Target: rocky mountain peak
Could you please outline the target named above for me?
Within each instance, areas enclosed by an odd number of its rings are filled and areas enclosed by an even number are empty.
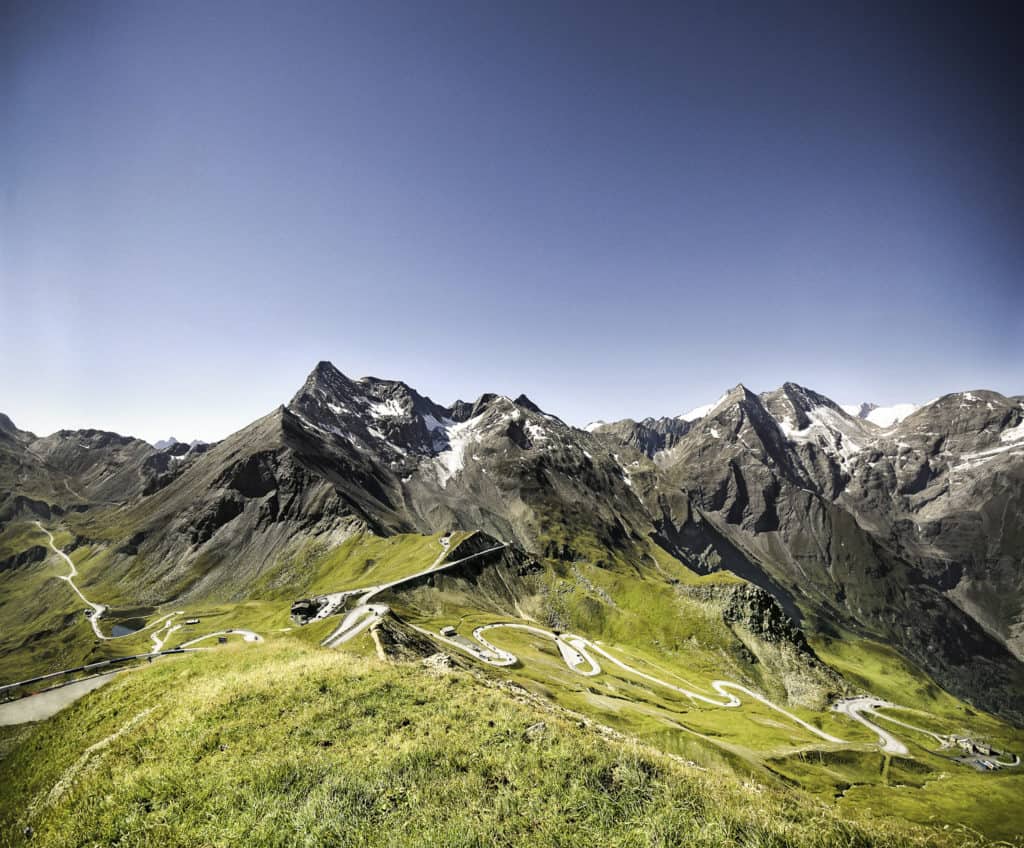
[[[759,405],[759,400],[756,394],[752,393],[743,383],[739,383],[727,391],[713,403],[707,404],[681,416],[680,420],[693,424],[703,420],[714,418],[728,410],[752,402]]]
[[[812,390],[792,382],[786,382],[778,389],[759,396],[766,409],[779,421],[788,421],[795,430],[803,430],[811,426],[816,418],[820,417],[820,410],[826,410],[843,419],[850,418],[849,414],[829,398]]]
[[[16,434],[18,430],[11,419],[6,415],[0,412],[0,432],[6,433],[12,435]]]
[[[674,447],[684,435],[690,431],[694,425],[684,419],[676,417],[664,417],[656,419],[649,417],[639,422],[632,419],[624,419],[613,423],[595,422],[587,427],[588,431],[596,435],[610,438],[623,445],[628,445],[653,458],[656,454]]]
[[[524,394],[521,394],[512,402],[517,406],[524,408],[539,414],[544,414],[543,410],[532,401],[529,397]]]
[[[358,390],[356,384],[338,369],[330,361],[321,361],[310,373],[299,392],[294,396],[290,405],[294,404],[305,394],[342,399],[346,399]]]

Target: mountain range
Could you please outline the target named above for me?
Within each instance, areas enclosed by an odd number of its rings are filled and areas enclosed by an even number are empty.
[[[491,393],[443,407],[401,381],[348,377],[328,362],[319,362],[290,401],[217,444],[167,442],[159,446],[101,430],[62,431],[38,438],[0,414],[0,527],[29,519],[61,519],[73,535],[68,546],[102,558],[103,580],[119,587],[127,605],[149,607],[198,601],[231,601],[305,590],[301,573],[313,550],[329,550],[362,533],[375,537],[475,531],[508,543],[549,569],[650,560],[651,545],[701,575],[729,571],[768,593],[797,627],[827,636],[848,632],[890,644],[945,689],[981,708],[1020,723],[1024,717],[1024,399],[983,390],[948,394],[913,410],[849,409],[792,382],[760,395],[739,384],[710,405],[683,416],[624,420],[575,429],[521,395],[515,399]],[[46,553],[21,551],[0,561],[0,570],[16,569]]]

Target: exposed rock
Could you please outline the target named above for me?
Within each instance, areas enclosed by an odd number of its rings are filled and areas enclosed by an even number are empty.
[[[547,723],[543,721],[539,721],[526,728],[524,732],[524,737],[532,742],[542,738],[547,735],[548,729]]]
[[[804,634],[785,613],[776,599],[764,589],[750,584],[737,584],[725,586],[715,585],[678,588],[685,594],[719,608],[723,619],[749,652],[748,662],[761,664],[769,669],[773,677],[782,681],[788,703],[813,709],[824,709],[835,695],[846,690],[846,686],[840,675],[820,660],[808,643]]]
[[[442,652],[438,652],[427,657],[422,660],[422,665],[429,670],[435,673],[442,674],[447,674],[454,670],[456,666],[450,655]]]
[[[16,569],[29,564],[40,562],[46,559],[49,553],[48,549],[39,545],[35,545],[4,559],[0,559],[0,572]]]
[[[420,661],[438,654],[437,646],[429,639],[410,627],[393,613],[389,613],[370,626],[370,633],[376,647],[378,655],[383,659],[395,661]]]

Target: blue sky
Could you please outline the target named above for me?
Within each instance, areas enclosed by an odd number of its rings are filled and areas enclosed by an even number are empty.
[[[923,401],[947,391],[984,387],[1024,393],[1024,187],[1019,156],[1024,140],[1012,30],[993,4],[924,14],[898,4],[754,4],[357,3],[0,3],[0,409],[25,429],[96,426],[146,437],[220,438],[288,399],[318,360],[329,359],[348,374],[401,378],[443,403],[489,391],[527,395],[570,422],[681,413],[739,382],[761,391],[793,379],[843,402]]]

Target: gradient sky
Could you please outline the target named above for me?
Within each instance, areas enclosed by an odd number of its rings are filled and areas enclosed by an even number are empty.
[[[792,379],[844,402],[924,401],[947,391],[988,387],[1010,394],[1024,393],[1024,113],[1019,104],[1019,26],[994,3],[962,3],[957,12],[888,3],[675,4],[508,2],[425,3],[33,2],[0,4],[0,408],[25,429],[99,426],[144,437],[220,438],[289,399],[318,360],[330,359],[346,373],[401,378],[441,403],[490,391],[528,395],[569,422],[681,413],[740,381],[760,392]]]

